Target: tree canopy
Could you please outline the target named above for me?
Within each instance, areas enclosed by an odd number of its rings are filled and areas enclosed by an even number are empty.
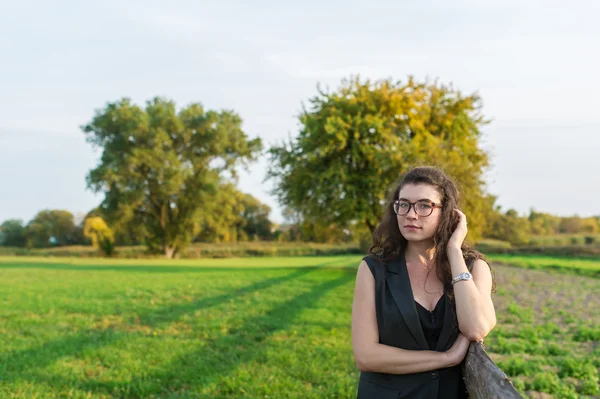
[[[82,127],[90,143],[103,151],[98,166],[89,172],[87,179],[88,187],[95,192],[104,192],[104,198],[101,206],[105,214],[109,215],[115,229],[135,219],[146,227],[148,245],[170,257],[177,255],[199,230],[203,210],[208,209],[214,204],[218,186],[225,180],[236,179],[236,166],[246,166],[257,157],[263,147],[260,138],[249,139],[241,127],[241,118],[234,112],[205,110],[201,104],[191,104],[178,111],[174,102],[157,97],[146,103],[145,108],[139,107],[126,98],[98,110],[92,120]]]
[[[26,245],[29,247],[46,247],[54,245],[61,246],[71,244],[79,239],[81,232],[77,231],[73,214],[65,210],[42,210],[36,214],[34,218],[30,221],[26,227],[25,232]]]
[[[300,129],[299,135],[269,149],[271,164],[267,176],[275,181],[274,193],[282,205],[301,214],[303,219],[341,226],[354,222],[365,225],[372,231],[377,225],[388,190],[400,176],[414,166],[427,164],[441,167],[455,179],[460,187],[463,200],[462,206],[469,219],[470,238],[476,239],[481,236],[486,215],[492,211],[493,199],[485,194],[483,174],[488,164],[488,154],[480,147],[481,127],[486,122],[480,111],[480,99],[476,94],[464,95],[451,87],[437,82],[418,82],[411,77],[405,83],[388,80],[371,82],[354,78],[343,81],[339,90],[326,91],[319,88],[317,95],[311,98],[309,107],[304,107],[299,117]]]

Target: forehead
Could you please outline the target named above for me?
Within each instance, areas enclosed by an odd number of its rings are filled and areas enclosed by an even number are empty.
[[[417,201],[423,199],[428,199],[434,202],[441,202],[441,195],[437,189],[433,186],[428,184],[406,184],[400,191],[398,198],[405,198],[411,201]]]

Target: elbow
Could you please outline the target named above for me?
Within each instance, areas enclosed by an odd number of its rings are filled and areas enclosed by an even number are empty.
[[[356,353],[355,356],[355,362],[357,367],[359,371],[364,372],[372,371],[370,367],[370,363],[365,353]]]
[[[467,337],[471,342],[475,342],[482,341],[489,333],[494,327],[496,323],[495,317],[494,319],[487,323],[484,323],[467,328],[461,329],[461,333]]]
[[[470,329],[465,331],[461,331],[471,342],[475,342],[482,341],[485,337],[488,334],[482,329]]]

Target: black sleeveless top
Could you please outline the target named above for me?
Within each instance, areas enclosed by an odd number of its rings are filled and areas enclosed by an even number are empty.
[[[443,295],[431,312],[416,301],[415,303],[424,335],[430,350],[434,350],[437,346],[441,331],[443,327],[446,301]],[[463,378],[457,379],[455,375],[449,376],[442,372],[440,375],[438,398],[467,398]]]
[[[379,343],[408,350],[432,350],[440,352],[448,351],[457,338],[459,333],[454,312],[447,296],[443,295],[432,313],[422,307],[414,299],[404,256],[400,256],[392,261],[384,262],[372,255],[364,258],[375,280],[375,296],[376,314],[379,336]],[[392,374],[376,372],[360,372],[357,399],[366,399],[370,398],[389,399],[419,398],[426,399],[459,399],[468,398],[462,377],[461,365],[411,374]]]
[[[435,350],[441,331],[443,324],[443,319],[445,308],[445,301],[442,296],[437,303],[433,311],[430,311],[424,307],[419,302],[415,301],[422,329],[428,344],[429,350]]]

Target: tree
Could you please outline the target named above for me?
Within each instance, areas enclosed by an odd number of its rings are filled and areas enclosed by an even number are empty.
[[[19,219],[10,219],[3,222],[0,226],[0,245],[4,246],[13,247],[25,247],[25,227],[23,221]]]
[[[201,216],[201,225],[197,239],[204,242],[231,242],[244,241],[247,237],[241,235],[240,230],[243,222],[241,218],[243,207],[242,208],[243,193],[237,190],[233,184],[222,184],[218,188],[214,195],[215,201],[211,203],[210,207],[205,209]]]
[[[516,210],[510,209],[504,214],[502,214],[499,208],[496,213],[491,217],[490,216],[488,228],[486,231],[486,238],[490,238],[505,241],[517,246],[529,244],[530,238],[531,226],[528,218],[522,217],[519,216]]]
[[[581,219],[581,224],[579,232],[582,233],[589,233],[594,234],[598,233],[599,230],[597,222],[595,218],[593,217],[587,217]]]
[[[73,214],[65,210],[42,210],[27,224],[25,231],[26,241],[28,247],[47,247],[51,245],[55,245],[60,246],[72,244],[77,237],[77,233]]]
[[[87,175],[88,187],[95,192],[103,192],[105,197],[101,205],[104,212],[117,222],[115,226],[117,231],[121,225],[136,219],[147,228],[147,245],[154,250],[161,250],[168,258],[177,255],[198,231],[200,214],[212,204],[218,186],[223,179],[235,179],[237,165],[247,166],[249,162],[255,160],[262,148],[261,140],[257,138],[250,140],[242,130],[240,117],[232,111],[207,111],[199,104],[192,104],[177,112],[174,102],[157,97],[147,102],[144,110],[126,98],[98,110],[91,122],[82,127],[89,142],[102,151],[100,164]]]
[[[531,226],[531,233],[534,235],[551,235],[559,233],[560,217],[556,216],[550,214],[537,212],[532,209],[530,212],[528,219],[529,219]]]
[[[85,220],[83,232],[85,236],[92,241],[92,245],[97,248],[106,256],[111,256],[114,250],[114,235],[103,219],[99,217],[90,217]]]
[[[329,92],[318,89],[318,94],[310,99],[310,109],[304,108],[299,118],[301,129],[298,136],[269,149],[271,163],[267,178],[275,180],[274,192],[283,206],[297,210],[305,221],[337,226],[343,230],[352,221],[357,221],[373,231],[380,218],[389,187],[412,166],[427,164],[441,167],[457,181],[463,195],[463,209],[469,217],[469,229],[472,240],[480,237],[485,221],[485,216],[491,212],[491,202],[484,192],[482,173],[488,164],[488,156],[479,146],[480,126],[486,123],[480,113],[480,99],[475,95],[465,96],[451,87],[427,82],[418,84],[412,77],[405,83],[361,81],[357,78],[345,81],[337,91]]]
[[[142,215],[137,214],[130,220],[126,222],[121,222],[117,219],[110,219],[111,215],[107,214],[103,210],[102,206],[98,206],[86,214],[84,220],[86,220],[91,217],[100,217],[109,225],[118,227],[118,229],[114,228],[111,229],[114,236],[114,244],[117,246],[127,246],[144,244],[148,235],[147,232]]]
[[[258,199],[249,194],[244,194],[243,196],[241,205],[242,209],[241,214],[242,224],[241,229],[248,238],[253,239],[268,240],[272,238],[272,223],[269,219],[269,215],[271,211],[269,206],[260,202]]]
[[[272,236],[271,230],[272,224],[268,217],[270,212],[270,208],[251,195],[240,192],[233,184],[224,184],[219,187],[216,197],[215,206],[203,212],[201,232],[197,238],[201,241],[210,242],[229,242],[246,241],[252,239],[269,240]]]
[[[572,234],[580,232],[582,229],[582,219],[576,216],[572,217],[564,217],[560,219],[559,232],[567,234]]]

